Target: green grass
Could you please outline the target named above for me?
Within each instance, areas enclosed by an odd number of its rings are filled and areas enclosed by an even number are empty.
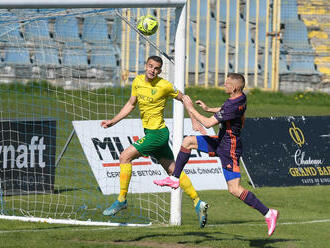
[[[266,205],[280,210],[279,224],[275,234],[270,239],[266,233],[266,225],[262,216],[255,210],[248,207],[225,191],[203,191],[199,192],[201,198],[210,204],[208,225],[203,229],[199,228],[191,200],[184,195],[182,209],[182,225],[178,227],[155,224],[148,228],[108,227],[90,227],[36,223],[30,223],[0,220],[0,247],[144,247],[253,247],[270,248],[281,247],[290,248],[329,247],[330,211],[330,186],[273,187],[266,187],[253,189],[243,171],[242,176],[242,185],[256,194]],[[118,112],[120,108],[127,100],[130,92],[129,88],[104,89],[96,90],[91,94],[80,95],[79,92],[67,92],[62,89],[49,88],[44,81],[42,84],[32,83],[26,86],[20,84],[0,85],[1,118],[50,117],[60,120],[67,119],[58,123],[59,130],[57,144],[63,145],[71,129],[70,121],[82,116],[86,119],[102,119],[108,116],[106,109],[111,107],[114,112]],[[330,95],[319,93],[302,92],[291,94],[264,92],[254,90],[247,93],[248,103],[247,117],[260,117],[298,115],[312,116],[321,115],[330,115]],[[55,179],[60,184],[67,185],[66,180],[70,181],[73,190],[68,193],[73,197],[96,204],[98,200],[95,180],[87,165],[82,152],[76,149],[81,149],[78,141],[74,139],[67,151],[62,163],[74,163],[83,172],[75,182],[71,176],[76,170],[68,170],[64,167],[59,167],[57,172],[68,176]],[[189,88],[185,90],[194,100],[201,99],[211,106],[220,106],[228,96],[222,91],[217,89]],[[166,116],[171,116],[171,101],[166,110]],[[129,116],[137,119],[138,115],[136,111]],[[111,95],[119,96],[116,101],[112,101]],[[98,107],[95,102],[106,102]],[[59,197],[56,201],[63,201],[67,200]],[[328,220],[325,222],[311,222],[318,220]],[[41,200],[48,196],[38,196]],[[73,103],[79,107],[74,110]],[[16,203],[13,196],[11,203]],[[86,111],[87,107],[94,111]],[[90,189],[84,191],[80,188]],[[59,185],[58,190],[63,190]]]

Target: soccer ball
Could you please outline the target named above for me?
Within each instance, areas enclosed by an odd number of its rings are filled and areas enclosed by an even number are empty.
[[[154,16],[150,15],[145,15],[147,16],[141,16],[138,20],[137,25],[137,29],[143,34],[149,36],[154,34],[157,30],[159,25],[158,21]]]

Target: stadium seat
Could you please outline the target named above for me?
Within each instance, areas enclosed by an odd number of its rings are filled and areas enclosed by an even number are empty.
[[[195,72],[195,68],[196,50],[196,43],[193,37],[193,31],[191,25],[190,27],[189,44],[189,57],[187,57],[188,61],[187,60],[188,66],[188,71],[191,72]],[[204,67],[203,69],[201,61],[201,57],[199,54],[198,65],[198,72],[204,72]]]
[[[299,19],[298,16],[298,12],[297,1],[295,0],[282,0],[281,3],[281,22],[283,23],[287,23],[292,21],[296,21]]]
[[[86,49],[64,49],[62,53],[62,64],[66,66],[79,67],[84,67],[88,66],[87,54],[85,50]]]
[[[267,1],[265,0],[259,0],[259,12],[258,16],[259,18],[259,22],[264,22],[266,21]],[[256,23],[256,18],[257,14],[256,11],[257,9],[256,0],[250,0],[250,6],[249,10],[250,10],[249,22],[254,23]],[[270,10],[271,12],[271,9]]]
[[[106,50],[104,49],[92,49],[91,52],[90,65],[91,67],[102,68],[116,68],[117,66],[117,62],[116,58],[115,51],[111,49]]]
[[[0,22],[0,41],[6,42],[10,42],[19,43],[23,42],[24,40],[20,33],[20,24],[18,23],[12,23]]]
[[[61,65],[59,63],[58,51],[57,49],[43,48],[37,48],[34,52],[34,64],[35,64],[39,66],[57,66]]]
[[[259,46],[264,47],[265,45],[267,35],[266,34],[266,22],[264,21],[260,21],[258,27],[258,40]],[[256,40],[253,41],[256,42]],[[269,28],[268,30],[270,30]]]
[[[109,38],[108,31],[107,23],[104,17],[102,16],[89,16],[84,19],[82,31],[82,39],[85,41],[93,43],[102,43],[109,42]]]
[[[218,0],[220,4],[220,21],[224,23],[226,22],[227,12],[227,0]],[[236,20],[236,13],[237,1],[232,0],[230,1],[229,14],[229,22],[235,22]]]
[[[290,57],[289,70],[294,73],[303,74],[319,74],[319,73],[316,69],[314,62],[314,56],[306,55],[290,55]]]
[[[83,42],[81,41],[66,41],[65,43],[64,41],[63,48],[66,49],[73,49],[77,48],[81,49],[86,47],[85,46]]]
[[[224,73],[225,71],[225,55],[226,49],[224,44],[220,44],[218,48],[218,72],[220,73]],[[216,46],[214,42],[213,41],[210,45],[209,49],[209,71],[211,72],[215,72],[216,68]],[[228,67],[230,73],[232,70],[232,66],[228,60]]]
[[[200,18],[206,18],[207,10],[207,1],[193,0],[191,0],[190,3],[190,20],[194,21],[195,23],[197,20],[197,1],[200,1]]]
[[[136,56],[136,52],[137,52],[136,48],[136,44],[131,43],[130,45],[129,60],[129,70],[135,72],[136,70],[136,62],[138,62],[138,70],[139,72],[144,70],[145,63],[146,57],[144,56],[146,56],[144,48],[141,44],[138,51],[138,56]]]
[[[238,34],[239,36],[238,41],[239,39],[239,44],[244,44],[246,39],[245,40],[246,34],[246,23],[243,19],[239,18],[239,30]],[[229,45],[231,46],[235,46],[236,38],[236,19],[234,22],[230,22],[229,27]],[[250,31],[249,29],[248,36],[248,41],[251,41],[251,38]]]
[[[57,17],[55,20],[54,28],[55,32],[55,38],[59,41],[80,41],[78,25],[77,19],[74,17]]]
[[[49,30],[48,26],[48,22],[44,20],[41,20],[37,21],[33,21],[28,23],[24,26],[25,30],[25,31],[24,35],[26,39],[31,40],[50,40]]]
[[[17,48],[11,48],[7,47],[4,49],[5,53],[4,58],[4,62],[5,64],[22,65],[31,65],[30,55],[28,49],[23,47]]]
[[[279,73],[281,74],[285,74],[290,73],[287,63],[286,56],[282,55],[280,55],[279,60]],[[272,57],[271,52],[268,57],[268,72],[271,73],[272,65]],[[261,69],[262,73],[265,69],[264,60],[265,62],[265,54],[263,54],[263,55],[259,64],[260,64]]]
[[[289,22],[285,24],[282,39],[284,47],[285,45],[287,48],[296,49],[311,49],[311,45],[309,43],[308,38],[308,34],[307,29],[305,25],[302,21],[297,21],[293,22]]]
[[[209,41],[210,43],[213,42],[215,43],[217,39],[219,40],[220,44],[224,44],[222,35],[220,26],[219,29],[219,37],[216,36],[216,22],[214,18],[210,18],[209,29]],[[206,19],[202,18],[200,22],[200,33],[199,31],[200,44],[204,46],[206,45],[207,35],[207,24]]]
[[[129,35],[129,47],[126,47],[126,49],[129,49],[129,63],[128,67],[130,71],[136,71],[136,59],[138,59],[138,70],[141,71],[144,69],[145,59],[145,52],[144,41],[142,41],[141,37],[140,39],[138,33],[134,31],[131,31]],[[137,44],[140,44],[139,45],[138,56],[136,55],[137,53]],[[139,39],[139,43],[136,42],[137,36]],[[123,51],[121,52],[125,52],[127,51]]]
[[[248,45],[248,57],[247,72],[250,73],[254,73],[255,71],[255,62],[256,64],[255,57],[255,47],[252,45]],[[241,45],[239,46],[238,55],[238,72],[240,73],[244,73],[245,71],[245,61],[246,47],[245,45]],[[232,64],[233,64],[233,68],[235,68],[236,62],[237,61],[233,61]],[[259,73],[259,69],[258,67],[258,71]]]

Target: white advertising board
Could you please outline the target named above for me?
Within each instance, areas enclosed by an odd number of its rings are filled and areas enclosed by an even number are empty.
[[[103,194],[106,195],[119,193],[119,175],[120,171],[119,162],[119,156],[122,151],[136,141],[144,136],[142,124],[140,119],[125,119],[116,124],[115,126],[105,129],[100,126],[101,120],[79,121],[73,121],[73,125],[89,164]],[[191,180],[196,190],[228,189],[223,175],[220,159],[216,157],[209,157],[207,154],[193,150],[189,161],[184,170]],[[149,157],[141,157],[132,161],[133,167],[132,176],[129,191],[131,193],[169,192],[171,190],[166,187],[160,187],[154,184],[152,180],[164,178],[168,176],[162,166]],[[184,119],[184,135],[199,135],[198,132],[193,131],[190,119]],[[172,147],[172,131],[173,123],[172,119],[166,119],[165,122],[170,131],[170,147]],[[208,135],[215,135],[214,130],[209,128]]]

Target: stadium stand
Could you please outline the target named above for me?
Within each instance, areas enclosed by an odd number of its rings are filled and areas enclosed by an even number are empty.
[[[298,20],[297,21],[293,21],[285,23],[284,25],[283,34],[282,38],[283,44],[286,48],[286,49],[299,50],[309,51],[311,50],[311,46],[308,41],[308,34],[307,29],[303,22],[302,22]]]
[[[121,20],[117,17],[113,20],[108,18],[104,15],[88,16],[83,18],[71,16],[44,19],[28,22],[3,22],[8,18],[15,18],[15,15],[26,16],[33,14],[37,16],[43,11],[47,14],[49,10],[0,10],[0,48],[11,47],[24,47],[24,51],[30,52],[33,63],[57,66],[71,65],[90,68],[102,67],[108,68],[124,66],[123,70],[135,71],[137,60],[139,71],[143,70],[146,56],[159,53],[151,45],[147,46],[143,39],[139,39],[139,43],[136,42],[137,34],[131,30],[129,40],[123,36]],[[328,11],[329,5],[328,0],[281,0],[281,36],[279,68],[281,82],[285,74],[285,81],[297,80],[296,75],[303,75],[299,79],[302,84],[311,80],[310,75],[314,84],[322,80],[330,81],[329,56],[330,58],[328,35],[330,33],[325,23],[329,23]],[[239,1],[241,6],[237,6],[237,1],[218,0],[220,1],[190,0],[190,19],[189,25],[190,31],[187,61],[190,78],[195,72],[195,63],[197,62],[198,73],[205,73],[205,61],[208,61],[209,72],[215,72],[216,49],[215,45],[217,40],[219,41],[219,73],[225,74],[225,53],[229,55],[228,72],[233,71],[235,67],[234,54],[236,45],[236,26],[237,10],[239,10],[239,28],[238,32],[239,49],[238,72],[244,72],[244,68],[246,25],[246,0]],[[258,66],[258,78],[263,76],[266,34],[266,1],[259,0],[259,23],[256,27],[257,7],[257,0],[250,0],[248,31],[249,55],[248,73],[253,75],[256,62]],[[159,46],[161,50],[166,50],[166,17],[167,12],[161,9],[159,31],[154,35],[148,37]],[[30,57],[25,55],[19,56],[14,51],[7,53],[3,52],[2,63],[21,64],[31,64]],[[170,48],[169,55],[173,57],[174,33],[174,14],[172,10],[170,26]],[[215,6],[220,5],[220,28],[219,37],[216,37],[217,14]],[[268,52],[270,54],[268,71],[271,71],[271,53],[274,34],[270,34]],[[210,3],[209,36],[209,45],[207,41],[207,3]],[[227,2],[231,3],[229,9],[229,39],[226,41],[227,15]],[[41,55],[43,51],[33,45],[35,40],[42,44],[43,49],[49,49],[46,55]],[[270,9],[269,31],[272,32],[272,18],[273,10],[271,4]],[[199,11],[199,34],[196,33],[197,11]],[[258,61],[255,61],[256,40],[258,40]],[[131,18],[138,15],[136,9],[131,9]],[[51,49],[53,44],[57,45],[58,53]],[[151,8],[151,14],[156,15],[158,10]],[[209,58],[206,58],[206,52],[207,44],[209,49]],[[141,10],[140,15],[147,14],[146,10]],[[126,51],[121,51],[114,47],[120,47]],[[197,34],[199,38],[199,44],[196,44]],[[226,51],[226,42],[230,50]],[[197,45],[199,53],[195,54]],[[327,6],[323,12],[322,6]],[[258,27],[258,37],[255,36]],[[137,44],[140,48],[137,53]]]
[[[56,40],[65,42],[67,41],[80,42],[81,40],[79,34],[78,22],[76,18],[72,17],[68,16],[70,17],[57,17],[55,21],[54,29],[55,33],[55,38]]]
[[[44,20],[40,20],[38,21],[31,21],[24,25],[25,32],[24,33],[24,37],[28,40],[33,40],[31,41],[38,40],[50,40],[50,35],[48,26],[48,22]]]
[[[5,42],[15,43],[19,43],[24,41],[22,33],[20,31],[20,24],[18,23],[12,23],[0,22],[0,41]]]
[[[239,18],[239,25],[238,38],[239,44],[244,44],[246,40],[246,23],[243,19]],[[229,43],[231,46],[235,46],[236,38],[236,20],[229,23]],[[251,39],[250,32],[248,32],[248,40],[250,43]]]
[[[198,21],[197,20],[197,16],[198,12],[197,7],[197,1],[190,1],[190,20],[194,22]],[[207,9],[207,1],[200,1],[200,11],[199,9],[200,18],[205,19],[206,19]]]
[[[226,23],[227,13],[227,0],[219,0],[220,4],[220,21],[224,23]],[[232,22],[236,20],[236,15],[237,1],[230,1],[229,12],[229,22]]]
[[[257,1],[255,0],[250,0],[250,4],[249,13],[250,14],[249,18],[249,22],[254,23],[256,23],[257,12]],[[260,0],[259,3],[259,13],[258,11],[259,22],[264,22],[266,21],[266,17],[267,5],[266,7],[267,1],[265,0]],[[245,11],[244,14],[246,11],[245,9]]]
[[[314,56],[308,55],[291,55],[290,57],[289,64],[289,68],[293,73],[304,74],[318,74],[320,73],[316,70],[316,66],[314,63]]]
[[[255,60],[255,47],[252,45],[248,45],[248,63],[249,64],[245,65],[245,61],[246,47],[245,45],[240,45],[239,48],[238,52],[239,56],[238,61],[238,72],[243,73],[245,72],[245,66],[247,66],[247,72],[250,73],[254,73],[255,69],[254,70],[256,62],[257,63]],[[235,67],[235,60],[233,63],[233,67]],[[259,71],[259,66],[258,69]]]
[[[195,72],[196,58],[196,44],[195,40],[192,26],[190,26],[189,45],[189,56],[187,56],[188,62],[188,71],[191,72]],[[205,71],[204,68],[203,64],[202,64],[200,59],[201,57],[200,53],[199,52],[198,67],[198,72],[203,72]]]
[[[226,49],[224,44],[220,44],[218,47],[218,72],[221,73],[225,73],[225,57]],[[213,41],[210,45],[209,50],[210,48],[209,55],[209,68],[210,72],[215,72],[216,70],[215,66],[216,64],[216,46],[214,42]],[[228,60],[228,66],[230,73],[232,70],[232,65]]]
[[[266,21],[260,21],[258,25],[258,43],[260,47],[264,47],[265,45],[266,40],[267,36],[266,31]],[[253,40],[254,44],[256,41],[256,36]],[[267,29],[270,30],[270,29],[271,28]]]
[[[330,81],[330,44],[329,40],[330,32],[329,26],[330,20],[330,6],[328,0],[298,0],[298,13],[301,18],[306,26],[307,27],[309,39],[315,53],[315,57],[314,62],[317,66],[319,72],[322,73],[322,87],[325,87]],[[329,91],[330,94],[330,88]]]
[[[113,68],[113,69],[117,67],[117,63],[116,54],[114,50],[115,49],[101,49],[95,48],[91,50],[90,66],[92,67],[105,69],[109,68]]]
[[[64,66],[77,67],[87,67],[88,65],[87,54],[85,49],[64,49],[62,52],[62,63]]]
[[[31,65],[30,55],[28,49],[23,47],[19,48],[15,47],[6,47],[4,50],[5,55],[4,58],[4,62],[5,64],[18,65]]]
[[[295,0],[282,0],[281,3],[281,22],[287,23],[292,21],[296,21],[299,20],[298,14],[297,1]]]
[[[30,54],[27,48],[23,47],[18,48],[16,47],[5,47],[4,50],[3,66],[5,66],[4,75],[13,78],[27,78],[31,77],[32,67],[30,56]]]
[[[39,66],[60,66],[58,52],[58,50],[54,48],[36,48],[34,51],[34,59],[33,63]]]
[[[286,56],[284,55],[280,55],[279,60],[279,73],[282,74],[286,74],[290,73],[287,62]],[[262,74],[265,70],[265,55],[263,52],[260,62],[260,68]],[[270,71],[270,69],[272,65],[272,55],[273,54],[269,53],[268,58],[268,73],[271,74]]]
[[[82,32],[82,39],[87,42],[94,43],[106,43],[109,41],[110,37],[108,30],[107,22],[103,16],[89,16],[85,18],[84,17]]]

